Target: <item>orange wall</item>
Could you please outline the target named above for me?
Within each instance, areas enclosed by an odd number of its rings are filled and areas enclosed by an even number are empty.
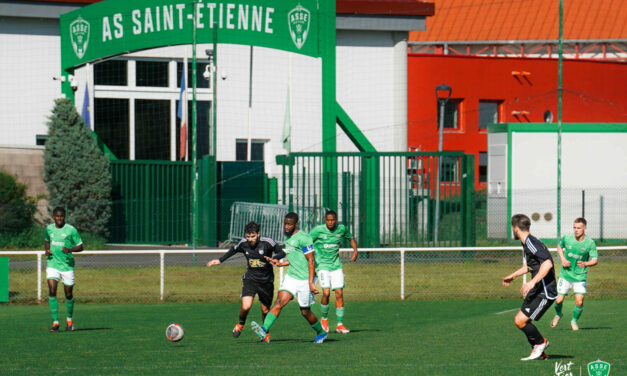
[[[437,103],[434,92],[436,85],[444,83],[452,87],[452,98],[463,99],[460,105],[459,130],[444,130],[443,150],[459,150],[475,154],[475,176],[478,183],[478,170],[479,152],[487,152],[487,132],[478,128],[478,112],[479,100],[502,100],[499,110],[499,122],[544,122],[544,111],[551,110],[557,120],[557,60],[533,58],[506,58],[409,54],[408,59],[408,148],[418,147],[422,151],[436,151],[438,146]],[[566,60],[563,66],[563,122],[627,122],[627,63],[605,62],[585,60]],[[528,116],[514,116],[511,111],[528,111]],[[530,73],[525,77],[512,75],[512,71]],[[486,185],[476,183],[477,189]]]

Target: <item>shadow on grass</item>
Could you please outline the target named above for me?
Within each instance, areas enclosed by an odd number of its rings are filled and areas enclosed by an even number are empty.
[[[580,330],[610,330],[615,329],[612,327],[580,327]]]
[[[568,355],[550,354],[546,360],[559,359],[569,359],[574,358],[573,356],[569,355]]]
[[[377,329],[352,329],[351,328],[350,333],[369,332],[380,332],[383,330]]]
[[[114,328],[106,327],[96,327],[92,328],[78,328],[73,331],[90,331],[107,330],[111,330]]]

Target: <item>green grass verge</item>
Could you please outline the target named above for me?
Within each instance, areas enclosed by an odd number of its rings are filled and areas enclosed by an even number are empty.
[[[239,339],[232,338],[231,330],[237,319],[239,304],[221,303],[96,305],[77,303],[75,310],[76,332],[48,333],[49,314],[46,306],[1,306],[4,325],[0,326],[2,375],[198,375],[307,374],[342,375],[555,375],[555,365],[572,362],[573,375],[586,374],[586,364],[599,358],[610,363],[613,375],[624,374],[627,364],[624,354],[627,326],[623,313],[627,310],[627,300],[588,300],[580,324],[582,330],[572,333],[567,320],[572,311],[572,298],[564,304],[565,320],[555,329],[549,329],[548,323],[554,312],[552,307],[537,324],[542,334],[550,339],[549,360],[521,362],[520,358],[529,355],[530,349],[523,334],[513,324],[513,317],[521,300],[501,300],[437,302],[429,301],[389,302],[348,302],[345,323],[353,331],[347,335],[331,334],[323,345],[311,344],[314,335],[293,302],[286,307],[271,330],[272,340],[270,344],[259,343],[249,328],[250,321],[260,319],[257,302],[253,307],[245,330]],[[170,322],[177,322],[185,326],[186,336],[179,344],[167,341],[163,332]],[[332,308],[329,322],[334,325],[335,317]],[[61,304],[62,319],[65,310]],[[318,304],[313,311],[319,313]]]
[[[519,253],[511,253],[509,259],[494,253],[483,252],[468,256],[458,255],[456,260],[442,259],[441,254],[423,255],[420,262],[411,261],[413,256],[408,254],[405,266],[405,296],[407,300],[518,299],[521,277],[509,288],[501,287],[501,278],[520,267]],[[160,294],[159,269],[156,265],[138,268],[124,267],[90,268],[80,267],[80,257],[77,262],[75,294],[81,302],[95,303],[110,302],[158,302]],[[202,266],[165,266],[165,300],[171,302],[238,302],[241,289],[241,277],[245,269],[244,265],[226,265],[210,268]],[[344,268],[346,284],[345,296],[352,301],[400,300],[400,264],[382,263],[375,259],[365,259],[357,263],[345,263]],[[589,296],[593,298],[626,298],[627,275],[624,271],[625,263],[621,261],[605,260],[590,270],[588,282]],[[16,303],[36,303],[36,270],[13,269],[9,275],[10,301]],[[48,296],[44,270],[42,274],[43,297]],[[277,271],[275,289],[279,287]]]

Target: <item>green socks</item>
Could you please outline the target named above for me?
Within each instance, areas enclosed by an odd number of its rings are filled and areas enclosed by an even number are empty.
[[[338,307],[336,308],[337,324],[339,325],[343,323],[344,311],[344,307]]]
[[[72,319],[73,315],[74,302],[74,298],[70,299],[66,299],[65,302],[67,310],[67,317],[68,319]]]
[[[315,324],[311,325],[312,328],[317,334],[318,335],[325,333],[325,332],[322,328],[320,320],[317,320]]]
[[[49,305],[52,318],[54,322],[58,322],[58,302],[56,297],[49,297]]]
[[[269,312],[266,317],[263,324],[263,328],[266,332],[267,333],[277,318],[273,313]]]
[[[563,316],[562,309],[563,303],[557,304],[556,302],[555,306],[555,310],[557,315],[561,317]]]
[[[329,305],[321,305],[321,308],[322,318],[327,319],[328,319],[329,307]]]
[[[583,311],[583,305],[579,306],[575,305],[573,312],[573,316],[572,321],[575,322],[579,319]]]

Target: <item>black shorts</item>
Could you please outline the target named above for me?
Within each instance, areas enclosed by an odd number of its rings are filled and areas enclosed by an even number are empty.
[[[274,282],[257,282],[250,280],[244,279],[243,282],[241,297],[250,296],[255,297],[253,296],[258,295],[260,303],[269,308],[271,306],[274,292]]]
[[[521,311],[531,320],[538,321],[553,303],[555,299],[549,299],[541,293],[537,293],[535,294],[530,294],[525,298],[521,307]]]

